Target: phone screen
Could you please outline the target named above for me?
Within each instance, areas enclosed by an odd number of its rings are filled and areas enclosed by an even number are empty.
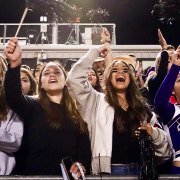
[[[73,163],[73,161],[71,157],[65,157],[67,158],[63,158],[61,161],[62,164],[64,168],[65,173],[68,179],[69,180],[74,180],[74,177],[73,179],[71,172],[70,174],[70,169]]]

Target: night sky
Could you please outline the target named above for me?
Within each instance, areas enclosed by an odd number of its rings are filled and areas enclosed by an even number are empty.
[[[99,7],[107,9],[111,13],[107,23],[116,23],[116,32],[117,44],[158,44],[157,33],[157,28],[160,27],[168,43],[177,46],[180,41],[180,24],[174,24],[170,26],[158,24],[154,21],[151,15],[151,11],[153,7],[157,2],[157,0],[71,0],[78,2],[83,8],[84,13],[91,9]],[[25,6],[25,0],[0,0],[1,7],[0,16],[0,23],[16,23],[20,22],[21,17],[23,13]],[[26,23],[39,23],[39,18],[41,11],[37,12],[31,12],[29,10],[25,20]],[[81,19],[81,23],[88,23],[88,21],[84,15]]]

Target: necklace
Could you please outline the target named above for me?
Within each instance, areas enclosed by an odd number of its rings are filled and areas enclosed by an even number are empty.
[[[124,103],[120,105],[122,109],[126,111],[128,109],[129,105],[128,104],[124,104]]]
[[[126,111],[128,109],[129,105],[124,98],[123,98],[119,96],[119,103],[122,109]]]

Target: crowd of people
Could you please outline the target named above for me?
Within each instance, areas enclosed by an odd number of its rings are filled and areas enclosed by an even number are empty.
[[[114,57],[111,50],[110,37],[108,30],[104,28],[101,35],[101,45],[93,47],[67,70],[57,62],[41,63],[37,64],[33,71],[27,66],[22,64],[22,51],[17,38],[11,38],[4,51],[6,59],[1,59],[0,64],[0,157],[0,175],[62,175],[60,164],[64,158],[70,157],[73,161],[68,171],[73,174],[74,179],[80,179],[82,175],[82,171],[88,175],[102,174],[123,175],[138,175],[140,179],[152,180],[158,179],[158,174],[180,174],[180,150],[178,136],[180,128],[180,45],[177,49],[167,44],[160,30],[158,30],[159,40],[162,49],[157,55],[154,67],[143,68],[142,62],[138,60],[133,53],[124,56]]]

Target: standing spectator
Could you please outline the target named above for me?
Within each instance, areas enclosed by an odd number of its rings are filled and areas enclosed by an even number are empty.
[[[35,80],[30,70],[24,69],[26,68],[21,68],[21,72],[20,74],[21,78],[21,82],[22,92],[24,95],[36,95],[36,87],[37,85]]]
[[[170,70],[166,76],[159,89],[156,95],[155,102],[155,106],[158,113],[163,121],[164,125],[168,126],[174,150],[175,151],[171,173],[176,174],[180,174],[180,143],[179,139],[180,125],[180,105],[179,107],[180,101],[180,72],[179,74],[180,68],[180,46],[179,46],[172,57],[172,61],[173,65],[172,65]],[[171,95],[173,91],[177,100],[177,104],[171,104],[169,101]]]
[[[0,60],[0,72],[2,72],[2,74],[0,84],[0,175],[10,175],[16,163],[14,155],[14,151],[15,152],[19,149],[21,142],[23,134],[23,124],[19,117],[8,107],[5,100],[4,81],[5,70],[6,68],[4,63]]]
[[[6,99],[9,106],[24,119],[24,142],[23,146],[24,150],[24,161],[18,163],[21,163],[19,174],[30,175],[61,175],[60,164],[62,158],[69,156],[76,162],[81,162],[83,165],[81,165],[83,169],[89,172],[90,160],[91,156],[89,138],[86,124],[82,119],[76,108],[74,100],[71,97],[65,85],[66,75],[62,67],[56,63],[50,63],[45,65],[40,74],[39,78],[38,97],[31,97],[22,94],[20,77],[21,57],[21,49],[16,38],[11,38],[5,50],[5,54],[9,61],[9,67],[5,79]],[[80,171],[77,171],[76,163],[72,165],[72,166],[70,171],[80,177]],[[83,168],[84,164],[85,168]]]
[[[36,66],[33,71],[33,75],[35,79],[37,84],[39,83],[39,76],[43,67],[44,67],[44,63],[40,62],[36,65]]]
[[[94,174],[105,172],[103,173],[122,174],[138,174],[138,164],[140,160],[138,143],[138,139],[135,135],[136,130],[141,129],[146,130],[149,135],[151,136],[153,145],[155,149],[156,157],[163,159],[169,158],[171,153],[169,147],[166,135],[161,129],[152,127],[156,121],[155,113],[151,113],[151,111],[140,95],[138,88],[130,72],[129,66],[125,63],[121,61],[115,61],[108,66],[105,76],[105,94],[95,91],[87,80],[86,75],[88,71],[89,67],[91,67],[95,59],[102,53],[106,56],[110,50],[109,44],[107,42],[101,46],[89,50],[87,54],[80,59],[77,63],[75,63],[68,75],[67,82],[68,89],[72,95],[78,102],[78,107],[82,117],[88,124],[88,128],[90,133],[92,153],[92,169]]]
[[[168,71],[168,68],[170,64],[168,52],[166,51],[161,51],[163,52],[159,52],[157,55],[155,64],[156,64],[155,68],[156,74],[152,76],[151,77],[148,81],[148,86],[150,102],[151,105],[154,106],[154,99],[159,87],[160,87],[161,84]]]
[[[102,90],[99,79],[99,77],[95,69],[94,68],[90,68],[88,74],[88,80],[91,84],[93,88],[99,92],[103,91]]]

